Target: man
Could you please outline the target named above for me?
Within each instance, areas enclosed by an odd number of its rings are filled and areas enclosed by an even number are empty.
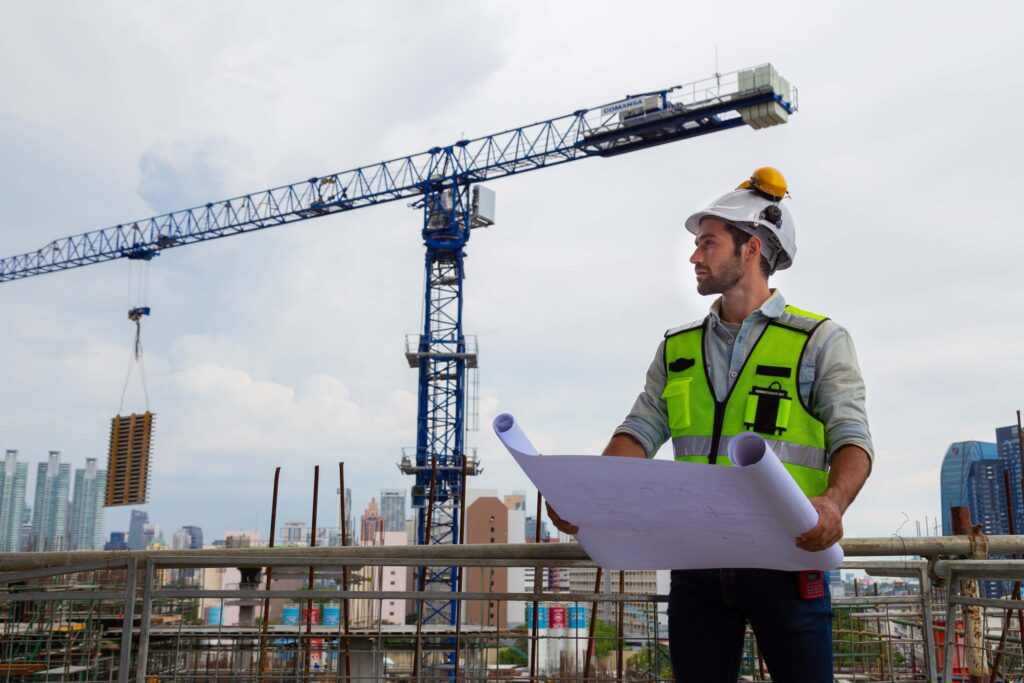
[[[794,540],[798,547],[812,552],[826,548],[843,538],[842,516],[869,475],[873,450],[864,406],[865,390],[852,342],[846,330],[828,318],[786,305],[781,293],[768,287],[768,276],[791,265],[796,253],[793,217],[781,200],[787,196],[785,180],[777,170],[763,167],[744,183],[688,218],[685,227],[696,236],[692,258],[700,295],[719,295],[706,318],[668,331],[647,374],[645,388],[605,449],[604,455],[649,458],[671,437],[676,460],[729,466],[727,447],[730,436],[749,430],[761,433],[820,514],[817,525]],[[830,597],[826,580],[823,595],[816,597],[797,573],[766,569],[673,570],[668,614],[671,657],[677,681],[736,683],[746,624],[750,623],[775,683],[824,683],[833,681]],[[573,534],[578,529],[547,508],[558,529]]]

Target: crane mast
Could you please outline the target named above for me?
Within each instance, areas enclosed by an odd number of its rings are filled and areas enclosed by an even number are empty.
[[[424,325],[414,348],[406,348],[407,361],[418,370],[417,439],[413,458],[404,457],[400,465],[402,472],[416,476],[411,498],[417,513],[417,539],[419,544],[452,544],[460,542],[461,516],[466,476],[479,472],[477,460],[466,448],[466,413],[467,369],[477,365],[475,344],[468,344],[463,331],[463,296],[465,246],[473,228],[472,193],[470,186],[457,184],[457,173],[451,173],[444,180],[436,179],[426,187],[422,203],[425,252]],[[419,618],[425,624],[454,624],[456,620],[455,602],[448,596],[457,589],[457,573],[453,567],[425,567],[419,569],[418,582],[421,589],[449,595],[433,601],[424,601]]]
[[[418,374],[417,444],[401,459],[400,470],[415,477],[411,500],[417,511],[417,539],[420,544],[460,543],[465,478],[480,471],[476,457],[466,446],[467,371],[478,366],[475,339],[463,333],[463,293],[465,248],[473,228],[488,225],[491,220],[473,208],[484,191],[481,182],[591,157],[607,157],[742,126],[761,128],[784,123],[797,109],[797,92],[769,63],[691,83],[634,95],[596,107],[415,154],[178,211],[58,239],[34,251],[0,259],[0,283],[122,258],[149,260],[168,249],[399,200],[412,200],[422,210],[425,271],[422,330],[407,343],[406,358]],[[454,602],[444,595],[457,588],[457,572],[448,566],[422,569],[418,579],[426,590],[439,592],[438,600],[427,601],[420,615],[421,624],[454,624],[457,614]]]

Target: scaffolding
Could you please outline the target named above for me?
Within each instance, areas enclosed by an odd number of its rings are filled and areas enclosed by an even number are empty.
[[[465,680],[660,681],[673,679],[667,648],[666,595],[636,592],[647,588],[620,572],[597,570],[576,543],[503,545],[252,548],[173,551],[0,554],[0,681],[83,681],[196,682]],[[833,597],[836,680],[915,681],[934,683],[980,676],[994,680],[1019,680],[1024,674],[1020,634],[1024,600],[974,598],[962,587],[981,578],[1014,581],[1024,579],[1024,560],[985,560],[974,537],[844,540],[847,557],[887,557],[900,559],[849,559],[842,569],[890,579],[902,588],[888,594],[853,583],[853,594]],[[456,594],[461,614],[479,614],[481,605],[500,605],[503,618],[485,623],[421,624],[414,616],[434,596],[424,590],[392,590],[380,579],[382,567],[414,568],[441,564],[458,569],[501,568],[515,570],[563,568],[592,572],[595,590],[536,585],[524,592],[465,590]],[[742,680],[769,680],[754,639],[748,632],[742,663]],[[1024,536],[988,536],[984,552],[1010,555],[1024,551]],[[381,605],[394,599],[407,601],[407,623],[385,623]],[[370,580],[345,586],[344,573]],[[238,571],[239,581],[222,578],[227,570]],[[312,568],[312,590],[305,580]],[[262,581],[271,569],[274,581]]]

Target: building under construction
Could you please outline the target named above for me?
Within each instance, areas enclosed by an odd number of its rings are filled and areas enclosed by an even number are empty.
[[[0,681],[346,681],[467,680],[577,681],[674,680],[667,652],[663,593],[634,592],[625,573],[595,569],[577,544],[559,543],[435,547],[247,548],[146,552],[19,553],[0,556],[0,581],[3,585]],[[834,597],[834,646],[836,681],[890,681],[1017,680],[1024,674],[1018,615],[1024,604],[1016,594],[999,599],[976,598],[978,579],[1022,580],[1024,560],[988,560],[983,555],[1024,553],[1024,539],[1018,536],[988,537],[955,536],[909,539],[847,539],[843,544],[849,560],[843,569],[872,579],[854,582],[852,594]],[[392,590],[383,567],[410,568],[427,563],[451,565],[461,574],[483,567],[584,570],[595,582],[584,590],[555,591],[539,582],[531,591],[466,590],[453,596],[460,619],[453,625],[428,625],[417,616],[433,595],[422,589]],[[469,614],[514,603],[526,606],[522,621],[505,625],[470,623]],[[752,636],[748,633],[742,680],[769,680]],[[386,605],[402,599],[412,608],[406,624],[387,623]]]

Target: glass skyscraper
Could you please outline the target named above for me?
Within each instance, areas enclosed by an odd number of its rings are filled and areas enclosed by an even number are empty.
[[[384,531],[405,531],[406,503],[405,489],[381,489],[381,495],[380,506],[381,514],[384,518]]]
[[[106,484],[106,471],[98,469],[97,458],[86,458],[86,468],[75,470],[74,492],[70,525],[70,550],[95,550],[102,549],[104,545],[103,521],[104,503]]]
[[[5,458],[0,464],[0,552],[16,552],[21,550],[21,538],[28,463],[17,463],[17,450],[6,450]]]
[[[30,545],[30,550],[42,551],[68,550],[68,538],[66,524],[68,517],[68,505],[71,465],[60,463],[60,451],[50,451],[47,462],[38,463]]]
[[[953,535],[952,520],[950,510],[952,506],[970,506],[967,489],[967,482],[971,464],[983,460],[996,460],[998,457],[997,444],[977,441],[962,441],[950,445],[943,460],[940,477],[940,493],[942,513],[942,535]],[[974,515],[972,510],[972,520]]]
[[[1013,503],[1014,529],[1016,533],[1021,533],[1024,528],[1024,488],[1021,483],[1022,473],[1022,466],[1020,448],[1020,440],[1016,425],[996,428],[996,442],[999,460],[1003,462],[1006,469],[1010,474],[1010,481],[1011,499]]]
[[[146,542],[144,535],[145,528],[149,523],[148,513],[145,511],[132,509],[131,514],[127,542],[130,549],[135,550],[141,550],[145,548]]]

